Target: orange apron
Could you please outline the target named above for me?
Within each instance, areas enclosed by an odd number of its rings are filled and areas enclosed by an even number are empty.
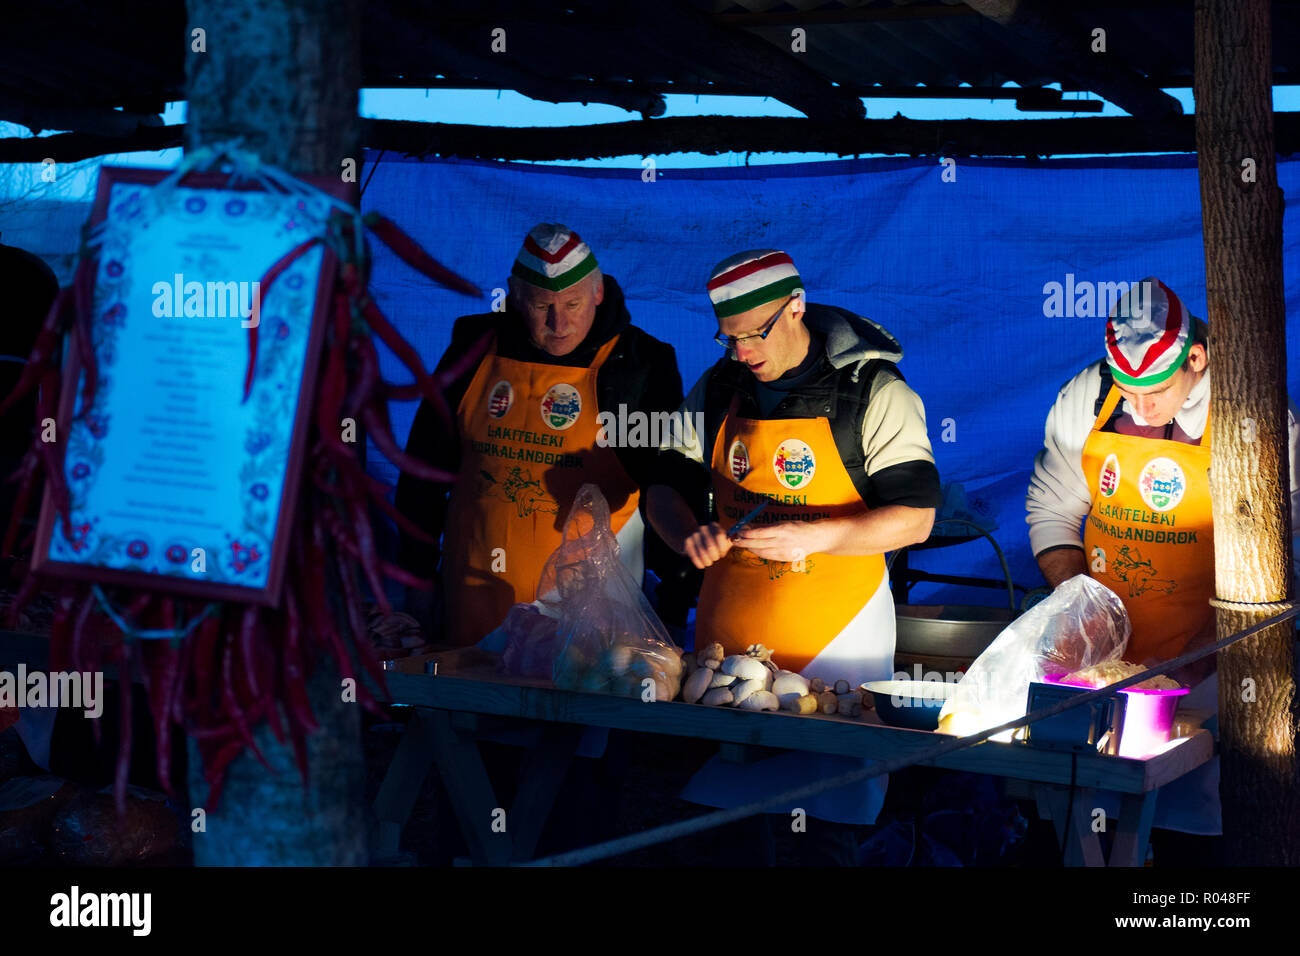
[[[883,555],[853,556],[814,554],[799,562],[770,562],[736,546],[705,572],[697,613],[696,646],[719,640],[729,654],[742,653],[749,644],[762,643],[775,652],[775,660],[785,669],[799,673],[846,628],[876,593],[887,573]],[[820,520],[860,512],[864,505],[839,456],[827,418],[756,420],[737,417],[734,403],[718,432],[712,454],[713,484],[721,527],[727,528],[767,498],[769,507],[753,522],[755,526],[786,520]],[[885,678],[892,672],[892,634],[888,662]]]
[[[585,482],[597,482],[608,502],[615,534],[638,512],[639,491],[617,458],[614,447],[598,447],[596,376],[617,342],[617,336],[601,346],[590,368],[524,362],[500,357],[494,346],[479,366],[456,412],[462,444],[461,467],[450,498],[443,554],[443,578],[447,640],[458,647],[476,643],[501,623],[511,605],[534,600],[542,568],[561,540],[561,530],[577,491]]]
[[[1093,503],[1085,524],[1084,549],[1090,575],[1117,593],[1129,614],[1133,632],[1124,657],[1135,664],[1164,661],[1181,654],[1190,638],[1205,626],[1212,612],[1208,602],[1215,594],[1212,510],[1208,477],[1211,447],[1209,422],[1199,445],[1101,431],[1122,396],[1113,385],[1082,451],[1082,465]]]
[[[696,648],[717,639],[729,653],[742,653],[749,644],[762,643],[773,649],[776,662],[785,669],[828,680],[847,679],[851,685],[893,677],[894,613],[883,556],[841,556],[816,553],[799,562],[767,562],[740,548],[732,548],[723,559],[706,570],[697,613]],[[864,505],[839,456],[827,418],[752,420],[736,417],[734,405],[721,426],[712,454],[713,485],[722,527],[729,527],[768,496],[772,500],[754,524],[788,520],[819,520],[860,511]],[[867,759],[791,751],[748,764],[733,764],[714,757],[693,776],[681,793],[683,800],[726,809],[872,765]],[[874,823],[883,804],[889,778],[883,776],[800,799],[797,807],[816,819],[859,825]],[[781,808],[787,819],[794,806]]]

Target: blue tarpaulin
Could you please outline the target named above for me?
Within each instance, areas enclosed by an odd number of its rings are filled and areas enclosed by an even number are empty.
[[[420,162],[383,157],[365,189],[363,209],[383,211],[442,262],[486,290],[479,301],[434,287],[382,248],[376,248],[373,284],[381,307],[433,366],[446,347],[454,317],[490,310],[492,289],[504,291],[510,266],[527,230],[538,221],[564,222],[590,243],[603,270],[622,283],[634,323],[674,346],[687,389],[721,355],[704,284],[712,264],[740,250],[773,247],[789,252],[805,281],[809,300],[850,308],[891,330],[904,347],[901,371],[925,402],[930,436],[941,478],[962,484],[975,506],[993,514],[1017,584],[1042,584],[1027,545],[1023,497],[1048,410],[1061,384],[1103,353],[1104,310],[1086,302],[1102,283],[1132,282],[1153,274],[1175,290],[1196,315],[1205,317],[1205,265],[1195,156],[1041,161],[960,160],[945,182],[944,167],[933,160],[877,159],[794,165],[661,171],[652,179],[641,169],[613,170],[447,160]],[[1300,160],[1279,163],[1279,183],[1288,197],[1284,236],[1289,344],[1300,341]],[[932,571],[998,577],[1001,569],[986,541],[914,555],[912,565]],[[913,594],[969,603],[999,603],[997,592],[929,586]],[[393,403],[396,437],[404,442],[415,404]],[[395,482],[394,470],[372,448],[371,471]],[[1288,362],[1288,392],[1300,395],[1300,362]],[[405,380],[394,358],[385,355],[386,376]],[[1059,303],[1050,302],[1050,283],[1061,284]]]

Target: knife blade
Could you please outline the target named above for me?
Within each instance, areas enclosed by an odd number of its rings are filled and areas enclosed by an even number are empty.
[[[766,499],[755,508],[745,515],[731,526],[728,530],[727,534],[729,539],[733,539],[755,518],[764,511],[769,502]]]

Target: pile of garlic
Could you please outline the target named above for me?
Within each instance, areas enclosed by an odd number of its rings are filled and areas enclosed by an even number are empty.
[[[701,703],[718,706],[736,706],[749,711],[779,710],[779,700],[772,690],[774,680],[778,672],[770,662],[770,652],[763,658],[761,645],[753,645],[746,654],[726,656],[721,643],[714,642],[693,656],[683,655],[685,679],[682,686],[682,700],[688,703]]]
[[[795,674],[804,685],[803,693],[798,696],[788,693],[780,694],[783,708],[797,714],[809,714],[838,715],[848,717],[860,717],[864,709],[870,709],[874,704],[874,699],[860,689],[851,686],[848,681],[841,679],[829,685],[820,678],[805,679]]]
[[[736,706],[742,709],[756,711],[784,710],[797,714],[835,714],[852,717],[861,716],[866,697],[842,679],[829,686],[819,678],[809,679],[797,673],[780,669],[771,659],[772,652],[760,644],[750,645],[746,653],[727,656],[722,645],[715,641],[694,655],[683,655],[683,677],[681,698],[684,702],[720,706]]]

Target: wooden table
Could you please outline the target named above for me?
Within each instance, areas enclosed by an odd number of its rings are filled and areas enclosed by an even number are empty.
[[[935,744],[938,734],[886,726],[870,710],[861,718],[748,712],[736,709],[557,690],[545,682],[501,677],[480,653],[453,652],[401,659],[387,675],[393,702],[413,707],[412,716],[375,802],[380,826],[379,857],[398,855],[398,840],[430,766],[436,763],[475,865],[501,865],[530,859],[585,726],[715,740],[733,752],[737,745],[881,759],[919,753]],[[927,766],[999,776],[1015,782],[1010,789],[1035,799],[1041,815],[1051,817],[1066,848],[1066,865],[1143,865],[1158,789],[1207,762],[1214,754],[1214,738],[1194,720],[1157,755],[1139,760],[1090,753],[1076,754],[1035,749],[1016,743],[985,743],[921,763]],[[492,825],[500,809],[480,756],[476,737],[489,728],[492,717],[541,723],[540,743],[526,755],[518,794],[503,832]],[[1109,859],[1104,858],[1098,834],[1092,830],[1092,792],[1119,793],[1122,807]],[[1071,785],[1076,789],[1069,820],[1065,820]],[[437,663],[436,675],[424,671]]]

